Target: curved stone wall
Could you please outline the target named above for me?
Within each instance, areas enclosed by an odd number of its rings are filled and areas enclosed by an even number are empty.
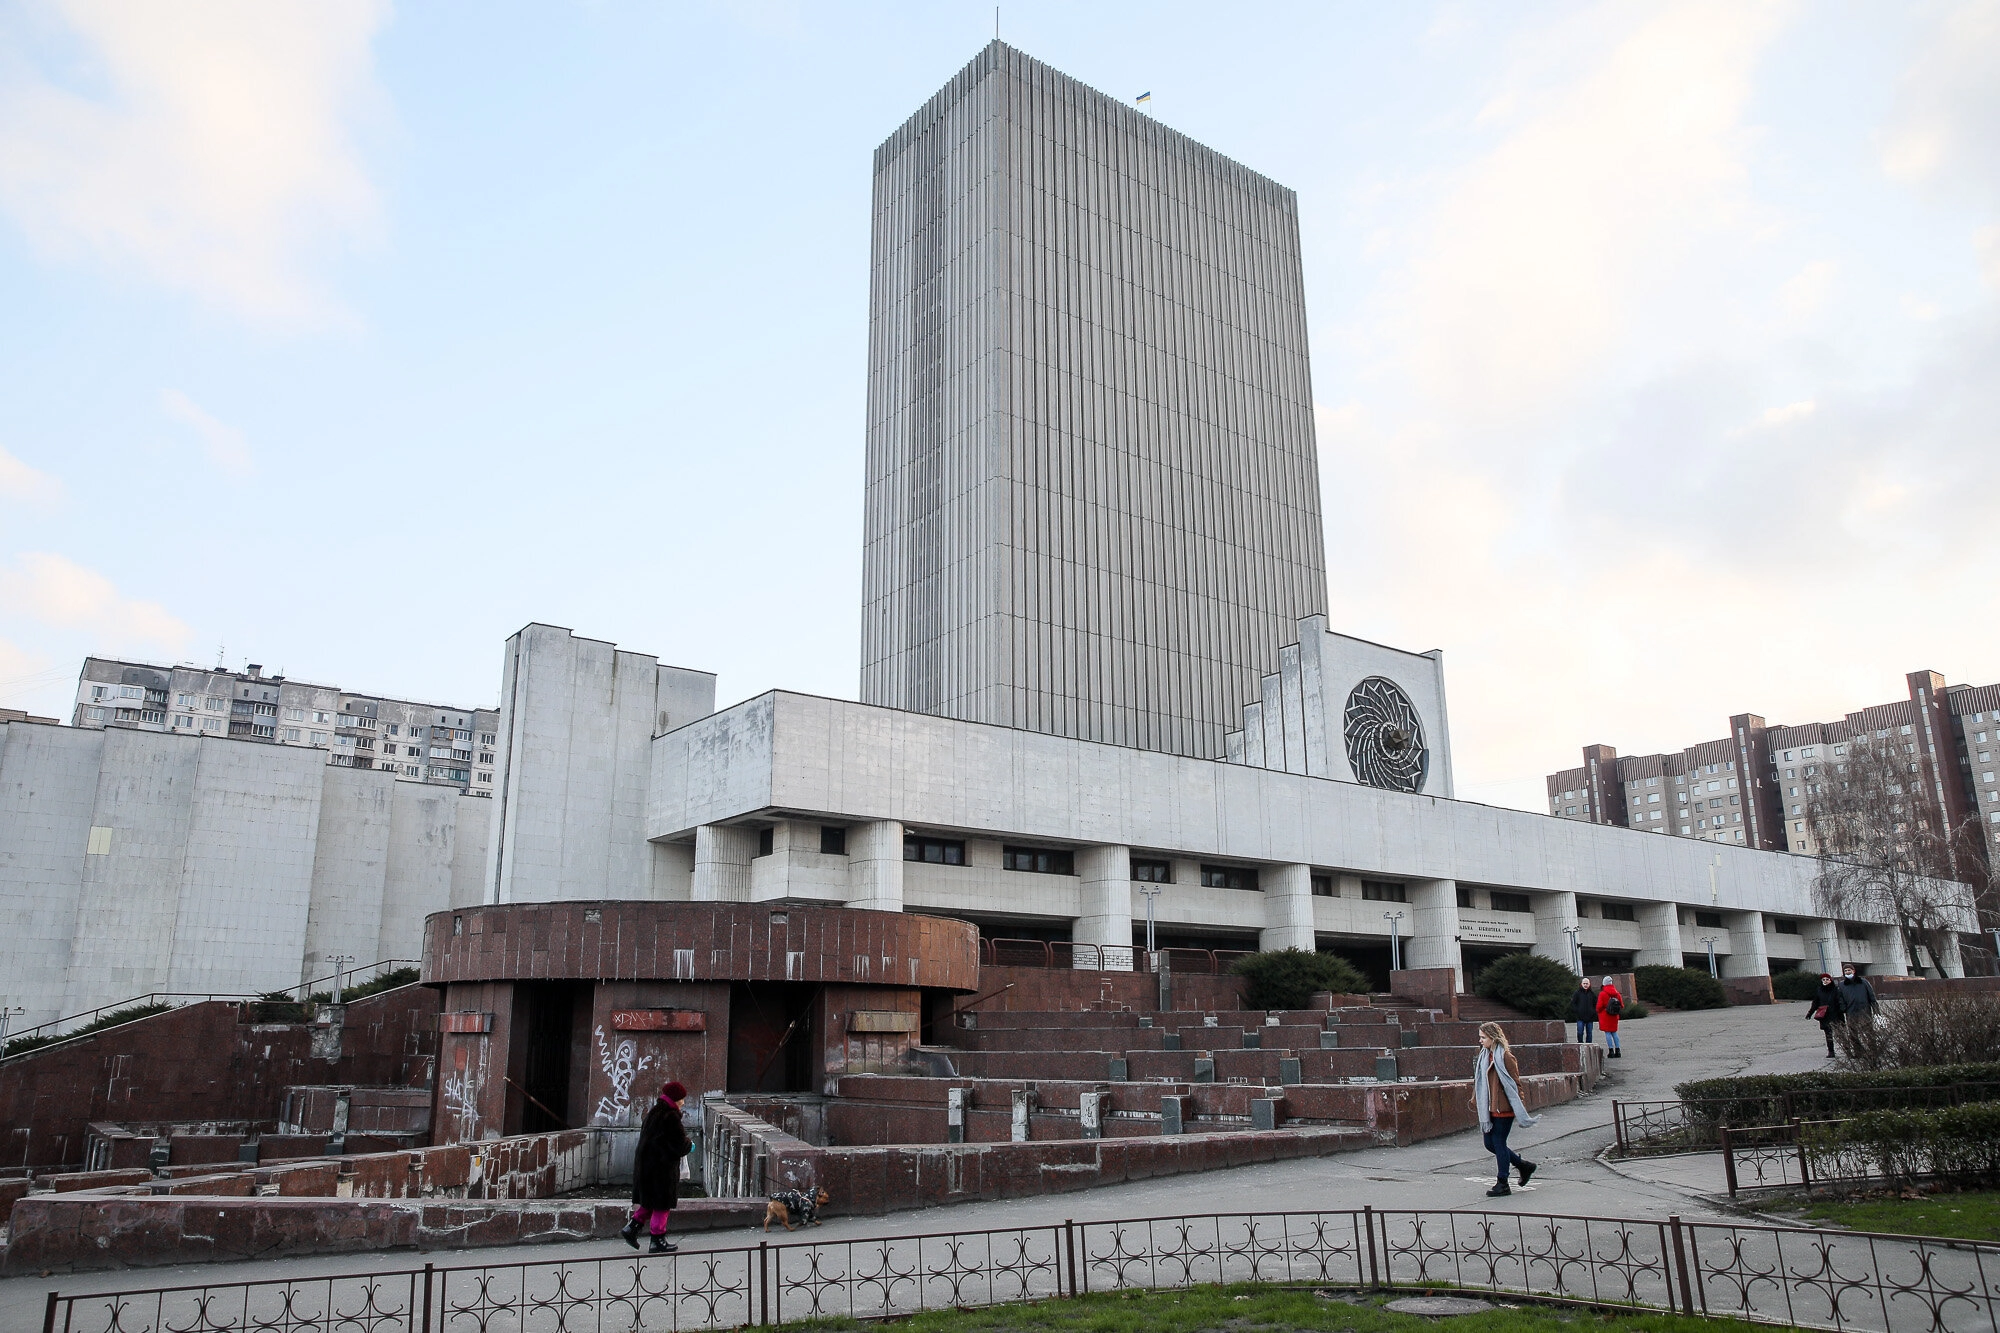
[[[975,990],[980,976],[977,927],[958,920],[892,912],[716,903],[609,901],[532,903],[463,908],[427,917],[421,980],[426,983],[549,980],[714,981],[790,981]]]

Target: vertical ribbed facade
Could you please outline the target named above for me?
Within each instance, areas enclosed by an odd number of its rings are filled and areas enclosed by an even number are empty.
[[[1303,617],[1326,611],[1324,561],[1295,196],[1287,189],[996,41],[876,151],[874,175],[861,697],[864,702],[1156,750],[1215,758]]]

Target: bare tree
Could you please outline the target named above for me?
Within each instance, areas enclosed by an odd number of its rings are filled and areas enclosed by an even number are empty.
[[[1811,774],[1806,816],[1820,859],[1813,892],[1819,908],[1831,918],[1889,919],[1900,925],[1909,944],[1920,946],[1939,969],[1965,919],[1968,897],[1983,905],[1988,901],[1991,887],[1977,812],[1953,821],[1925,777],[1914,748],[1893,734],[1886,738],[1861,736],[1835,747],[1833,759]]]

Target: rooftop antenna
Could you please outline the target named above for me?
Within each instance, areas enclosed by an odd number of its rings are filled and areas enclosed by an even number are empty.
[[[995,24],[994,35],[996,41],[1000,39],[1000,7],[996,5],[995,10]]]
[[[224,670],[225,660],[225,645],[218,643],[216,670]]]

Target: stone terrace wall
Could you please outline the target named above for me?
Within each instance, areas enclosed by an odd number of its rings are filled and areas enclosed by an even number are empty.
[[[338,1059],[314,1054],[315,1027],[304,1023],[270,1024],[245,1022],[245,1005],[219,1001],[199,1003],[12,1058],[0,1065],[0,1123],[9,1132],[3,1146],[8,1167],[53,1167],[80,1163],[90,1122],[225,1120],[274,1120],[289,1085],[340,1083],[423,1086],[433,1078],[437,1038],[438,993],[422,985],[407,985],[347,1004]]]

